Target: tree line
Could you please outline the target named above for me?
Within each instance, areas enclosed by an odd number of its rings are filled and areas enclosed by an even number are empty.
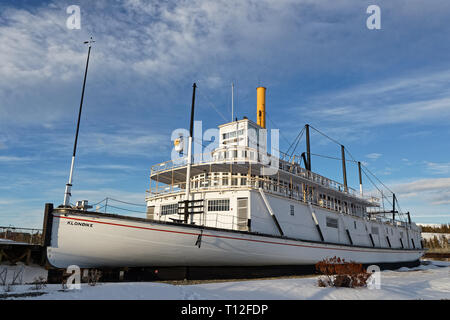
[[[450,233],[450,224],[443,224],[439,226],[421,226],[422,232],[433,233]]]

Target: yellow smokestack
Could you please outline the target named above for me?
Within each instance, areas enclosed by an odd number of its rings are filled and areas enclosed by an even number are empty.
[[[266,128],[266,123],[265,118],[266,120],[265,105],[265,96],[266,88],[264,87],[258,87],[257,90],[257,124],[263,128]]]

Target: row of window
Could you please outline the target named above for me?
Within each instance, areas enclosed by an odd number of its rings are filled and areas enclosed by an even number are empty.
[[[221,151],[216,154],[216,159],[223,160],[228,159],[232,159],[240,157],[245,159],[248,158],[251,160],[256,160],[256,153],[252,151],[244,150],[229,150],[227,151]]]
[[[364,213],[363,212],[363,207],[358,205],[355,205],[352,203],[350,203],[350,208],[347,201],[341,201],[341,200],[325,194],[319,194],[319,204],[323,207],[339,211],[340,212],[348,213],[356,215]]]
[[[233,131],[228,133],[223,133],[222,136],[223,140],[225,140],[231,138],[235,138],[237,136],[243,135],[245,130],[241,129],[237,131]]]
[[[321,193],[320,192],[318,202],[315,198],[314,188],[309,188],[305,190],[302,189],[306,187],[299,184],[292,184],[286,181],[280,180],[276,178],[268,178],[267,181],[259,180],[251,184],[270,191],[280,192],[293,197],[298,198],[311,197],[311,201],[318,204],[323,207],[340,212],[361,216],[364,216],[364,207]],[[225,186],[249,186],[248,174],[234,174],[218,172],[212,173],[203,173],[192,178],[191,186],[196,189],[199,188]],[[251,177],[255,177],[253,174]]]
[[[178,203],[174,203],[176,204],[170,204],[161,206],[161,215],[177,214],[178,212]]]
[[[247,186],[247,175],[240,174],[238,175],[232,175],[230,179],[230,174],[226,173],[221,176],[217,173],[213,173],[213,177],[210,173],[205,173],[192,178],[191,187],[196,189],[199,188],[212,187],[216,187],[220,185],[223,186]]]
[[[207,210],[210,212],[225,211],[229,211],[230,209],[230,200],[228,199],[219,199],[215,200],[208,200],[207,205]],[[173,204],[162,205],[161,207],[161,215],[179,214],[178,213],[178,203]]]

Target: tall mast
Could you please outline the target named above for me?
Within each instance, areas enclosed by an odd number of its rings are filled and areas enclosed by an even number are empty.
[[[188,157],[187,161],[186,184],[185,198],[184,207],[184,214],[185,212],[184,220],[186,224],[188,219],[189,213],[189,207],[190,185],[190,175],[192,159],[192,145],[193,133],[194,117],[195,95],[196,87],[197,87],[195,82],[193,85],[193,90],[191,110],[190,129],[189,137],[188,142]]]
[[[363,195],[362,179],[361,166],[361,162],[358,161],[358,166],[359,178],[360,190],[360,194],[362,198]]]
[[[232,83],[231,88],[231,102],[232,112],[231,116],[232,118],[231,120],[233,123],[234,119],[234,83]]]
[[[349,191],[348,190],[347,179],[346,171],[345,154],[345,148],[342,144],[341,146],[342,164],[343,176],[343,180],[345,192]]]
[[[83,103],[85,90],[86,81],[88,69],[90,55],[92,44],[96,41],[92,41],[92,36],[89,41],[85,41],[84,44],[88,44],[88,52],[84,77],[80,104],[77,125],[72,158],[69,177],[69,181],[66,185],[63,206],[66,207],[70,207],[70,202],[72,182],[74,166],[74,164],[76,153],[78,136],[82,110]]]
[[[396,214],[395,208],[396,196],[394,192],[393,194],[393,204],[392,215],[393,213],[392,218],[392,220],[395,221],[395,212]]]
[[[309,124],[306,124],[306,145],[307,151],[306,149],[307,161],[307,165],[306,169],[310,171],[311,171],[311,161],[310,144],[310,137],[309,128]]]

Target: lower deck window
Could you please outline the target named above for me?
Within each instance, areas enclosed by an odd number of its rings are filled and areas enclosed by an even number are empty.
[[[219,199],[217,200],[208,200],[208,211],[229,211],[230,207],[230,200],[228,199]]]
[[[178,213],[178,204],[170,204],[168,205],[162,205],[161,208],[161,215],[176,214]]]

